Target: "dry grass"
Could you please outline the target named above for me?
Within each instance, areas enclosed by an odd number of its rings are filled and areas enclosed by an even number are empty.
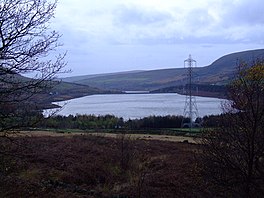
[[[6,139],[0,139],[1,151],[5,150],[5,155],[1,154],[0,175],[0,194],[4,197],[119,197],[151,197],[156,198],[169,197],[203,197],[208,195],[201,186],[197,184],[197,178],[194,173],[194,153],[199,147],[198,145],[185,143],[180,143],[168,141],[159,141],[154,139],[155,136],[147,137],[152,140],[136,139],[139,137],[119,136],[113,138],[90,135],[84,135],[62,134],[42,132],[28,132],[26,134],[21,133],[22,137],[13,138],[13,143]],[[166,135],[163,138],[167,140]],[[139,138],[147,138],[143,136]]]
[[[10,136],[21,137],[43,137],[47,136],[52,137],[62,137],[81,136],[90,135],[104,137],[116,138],[121,134],[117,133],[79,133],[81,132],[70,133],[64,132],[66,133],[60,132],[61,133],[54,131],[21,131],[17,133],[16,133]],[[159,135],[147,134],[129,134],[129,133],[125,136],[129,137],[134,140],[156,140],[163,141],[180,142],[197,143],[197,138],[182,136]]]

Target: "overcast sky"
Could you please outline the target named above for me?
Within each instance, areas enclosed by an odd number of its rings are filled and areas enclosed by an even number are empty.
[[[59,0],[55,17],[51,26],[63,35],[60,41],[65,45],[61,48],[68,51],[67,55],[68,67],[73,71],[70,75],[80,75],[135,70],[147,70],[165,68],[174,68],[183,66],[183,61],[188,58],[189,54],[196,60],[198,66],[203,66],[208,65],[221,56],[229,53],[246,50],[264,48],[264,5],[263,0]]]

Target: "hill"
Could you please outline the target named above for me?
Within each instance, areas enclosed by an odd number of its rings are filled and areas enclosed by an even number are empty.
[[[153,90],[157,88],[164,87],[165,84],[169,86],[171,81],[176,81],[181,79],[180,75],[181,76],[185,74],[185,69],[167,69],[157,70],[145,71],[141,71],[130,73],[120,73],[106,74],[94,77],[88,76],[88,78],[76,77],[67,78],[66,81],[81,84],[88,85],[99,88],[123,91],[128,90]],[[61,79],[64,81],[66,79]],[[177,75],[175,75],[175,71]]]
[[[61,80],[96,87],[103,89],[108,89],[122,91],[144,90],[148,91],[152,91],[169,87],[180,86],[184,85],[188,82],[188,78],[187,73],[185,68],[177,68],[173,69],[165,69],[146,71],[139,71],[120,73],[103,74],[99,75],[87,76],[80,76],[67,78]],[[228,83],[233,77],[237,66],[239,62],[244,62],[249,63],[253,61],[257,58],[264,59],[264,49],[259,49],[257,50],[252,50],[234,53],[226,55],[218,59],[208,66],[194,68],[194,83],[198,84],[215,85],[224,85]]]
[[[44,90],[44,92],[35,95],[33,99],[33,100],[40,101],[40,106],[43,108],[49,108],[55,106],[50,103],[55,102],[69,100],[75,98],[86,96],[88,95],[99,94],[113,93],[114,92],[103,90],[98,88],[90,87],[90,86],[73,83],[64,82],[54,81],[51,89]]]
[[[61,101],[79,97],[95,94],[103,94],[108,93],[112,93],[114,92],[104,90],[86,85],[79,84],[66,82],[55,82],[55,84],[54,86],[49,92],[50,97],[51,95],[52,101]]]
[[[62,79],[65,82],[73,83],[75,82],[82,81],[87,79],[100,77],[105,76],[105,77],[108,76],[120,74],[132,74],[140,72],[144,72],[141,70],[136,70],[132,71],[120,72],[112,73],[98,74],[86,75],[80,76],[66,77]]]
[[[30,78],[19,74],[13,73],[6,73],[1,75],[0,84],[1,93],[7,93],[5,97],[13,97],[14,92],[17,100],[20,96],[22,101],[27,100],[28,104],[34,104],[35,107],[41,109],[51,108],[55,106],[51,102],[62,101],[67,100],[75,98],[95,94],[112,93],[114,92],[104,90],[86,85],[59,81],[44,81],[39,84],[38,85],[40,89],[36,91],[27,89],[27,86],[32,85],[40,82],[35,79]],[[18,91],[23,91],[23,94],[22,94]],[[44,86],[41,89],[40,86]],[[11,91],[9,89],[13,87]]]

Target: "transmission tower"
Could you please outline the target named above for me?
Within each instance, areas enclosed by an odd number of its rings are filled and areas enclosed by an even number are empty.
[[[198,110],[196,102],[196,98],[193,94],[192,87],[193,89],[193,67],[196,67],[196,61],[193,59],[192,58],[190,54],[189,57],[189,58],[184,61],[184,68],[187,68],[188,83],[186,85],[186,95],[184,111],[184,117],[186,117],[190,119],[189,123],[183,123],[183,127],[189,127],[190,131],[194,126],[194,120],[195,116],[197,119],[198,115]]]

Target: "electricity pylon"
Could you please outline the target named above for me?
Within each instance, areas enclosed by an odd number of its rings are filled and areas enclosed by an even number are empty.
[[[196,67],[196,61],[193,59],[192,58],[190,54],[189,57],[189,58],[184,61],[184,68],[187,68],[188,83],[186,87],[186,95],[184,111],[184,117],[186,117],[190,119],[189,123],[183,123],[182,127],[188,127],[190,130],[191,131],[194,126],[194,120],[195,116],[197,119],[198,115],[198,110],[196,102],[196,98],[193,94],[192,87],[193,89],[193,67]]]

